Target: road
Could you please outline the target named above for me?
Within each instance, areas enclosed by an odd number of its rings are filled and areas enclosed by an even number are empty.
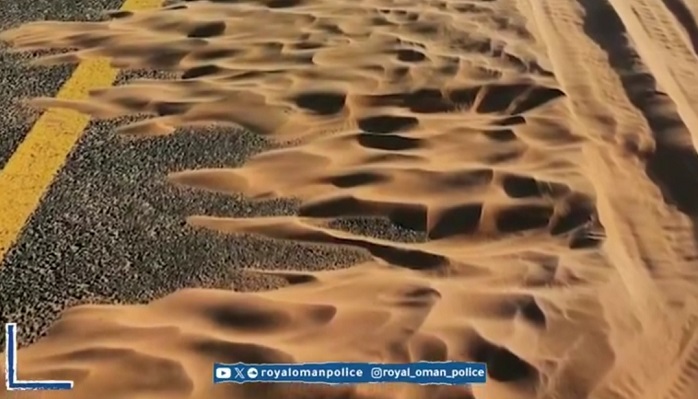
[[[114,127],[123,121],[89,122],[77,144],[70,152],[39,203],[0,262],[0,323],[18,322],[20,346],[29,344],[42,336],[64,308],[83,303],[143,303],[185,287],[212,287],[251,290],[276,286],[279,282],[240,271],[246,267],[314,270],[328,264],[339,266],[353,264],[365,255],[358,252],[271,241],[249,236],[224,236],[185,227],[184,217],[194,214],[244,216],[290,214],[296,211],[296,204],[291,201],[250,202],[243,199],[180,189],[169,185],[165,179],[167,173],[191,168],[239,165],[252,155],[269,147],[269,142],[250,132],[213,128],[206,131],[180,132],[170,137],[138,140],[127,140],[114,134]],[[0,114],[3,138],[0,142],[0,166],[5,168],[41,114],[22,105],[23,99],[39,96],[54,96],[74,71],[74,67],[34,67],[27,64],[28,56],[7,53],[0,50]],[[2,5],[0,29],[4,30],[34,20],[96,20],[107,10],[120,8],[117,0],[13,0]],[[133,71],[120,73],[115,84],[123,84],[134,78],[161,76],[158,72]]]

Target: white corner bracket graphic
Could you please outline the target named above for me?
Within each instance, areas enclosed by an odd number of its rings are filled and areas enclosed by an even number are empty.
[[[6,355],[5,364],[5,383],[8,391],[39,390],[69,390],[73,388],[73,381],[51,380],[29,380],[23,381],[17,379],[17,341],[16,343],[17,328],[16,323],[5,324],[5,351]]]

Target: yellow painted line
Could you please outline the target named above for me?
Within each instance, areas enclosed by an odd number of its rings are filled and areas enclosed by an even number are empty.
[[[21,232],[23,227],[40,203],[43,196],[88,124],[90,117],[73,110],[52,108],[42,114],[8,161],[0,174],[0,260],[2,260]],[[82,61],[56,95],[58,99],[80,100],[88,98],[90,90],[108,87],[113,84],[119,71],[111,67],[107,58]],[[163,0],[126,0],[120,9],[124,11],[134,11],[158,8]]]

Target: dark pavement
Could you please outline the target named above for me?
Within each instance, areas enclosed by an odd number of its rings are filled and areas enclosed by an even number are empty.
[[[244,216],[293,214],[297,207],[290,201],[250,202],[242,199],[173,187],[164,180],[168,172],[200,167],[236,166],[270,145],[254,133],[212,128],[206,132],[181,132],[169,137],[127,141],[113,132],[119,122],[92,122],[16,243],[0,264],[0,324],[10,321],[19,323],[19,343],[25,345],[39,338],[66,307],[82,303],[142,303],[185,287],[213,287],[251,290],[275,287],[279,282],[240,271],[246,267],[315,270],[329,264],[339,267],[355,263],[366,256],[358,251],[277,242],[249,236],[225,236],[184,226],[184,218],[193,214]],[[0,52],[0,114],[3,138],[0,142],[0,166],[4,164],[40,114],[22,107],[18,102],[26,97],[54,95],[72,71],[72,67],[32,67],[26,64],[28,57]],[[13,0],[0,4],[0,29],[4,30],[32,20],[74,20],[99,18],[103,10],[119,8],[120,3],[112,0],[73,1],[69,0]],[[120,83],[143,74],[126,72],[119,78]]]

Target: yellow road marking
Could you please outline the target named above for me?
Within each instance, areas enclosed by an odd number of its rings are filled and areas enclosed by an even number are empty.
[[[2,260],[21,232],[25,224],[38,206],[43,196],[88,124],[91,118],[74,110],[51,108],[42,114],[8,161],[0,173],[0,260]],[[108,59],[101,58],[84,61],[79,64],[72,75],[60,89],[56,97],[62,99],[80,100],[87,98],[91,90],[112,86],[119,71],[111,67]],[[133,11],[158,8],[163,0],[126,0],[120,10]]]

